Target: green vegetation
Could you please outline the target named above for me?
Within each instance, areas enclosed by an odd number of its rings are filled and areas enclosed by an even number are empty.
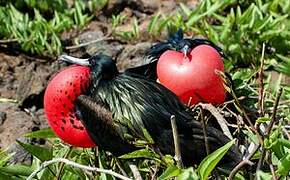
[[[33,54],[46,55],[51,55],[60,54],[62,51],[63,45],[60,38],[60,33],[73,28],[79,29],[85,26],[92,18],[92,11],[96,9],[100,9],[105,5],[106,1],[102,0],[93,0],[85,2],[79,0],[74,3],[72,7],[68,7],[66,1],[62,0],[49,1],[43,0],[41,2],[33,0],[28,0],[24,1],[17,1],[12,4],[12,2],[0,3],[0,23],[1,27],[0,32],[0,38],[4,40],[1,42],[16,42],[20,46],[22,50]]]
[[[229,70],[234,67],[258,67],[262,49],[262,44],[266,43],[266,54],[265,61],[267,65],[272,65],[283,60],[285,63],[278,69],[288,73],[290,69],[289,63],[290,33],[290,21],[289,17],[290,5],[289,1],[268,0],[244,1],[227,0],[223,1],[207,0],[203,0],[199,6],[192,10],[187,7],[183,4],[180,4],[180,11],[171,15],[163,14],[157,14],[152,20],[148,30],[153,35],[158,35],[167,28],[170,32],[175,31],[179,28],[182,28],[186,31],[200,36],[201,35],[220,45],[227,55],[228,59],[227,69]]]
[[[196,8],[190,9],[184,4],[180,4],[179,11],[168,14],[157,13],[152,18],[146,30],[153,40],[165,31],[173,32],[181,28],[189,35],[196,35],[205,37],[221,46],[227,56],[226,62],[226,70],[232,77],[233,82],[223,76],[228,89],[234,100],[218,107],[217,110],[228,120],[236,120],[232,124],[236,130],[233,135],[247,137],[244,141],[238,143],[247,149],[250,143],[261,147],[255,151],[247,163],[252,164],[253,173],[242,169],[237,172],[235,179],[270,179],[274,176],[284,179],[289,176],[290,168],[290,143],[289,139],[290,103],[290,85],[285,83],[284,78],[290,75],[290,0],[257,0],[253,1],[219,0],[203,0]],[[112,170],[118,173],[133,176],[129,167],[132,162],[137,166],[144,180],[153,177],[161,179],[168,179],[175,177],[182,179],[206,179],[213,176],[213,169],[227,151],[234,141],[231,142],[207,157],[200,165],[186,169],[180,168],[172,156],[166,155],[162,156],[144,142],[143,149],[120,157],[113,157],[110,153],[95,149],[89,149],[71,148],[65,145],[48,130],[41,130],[26,136],[32,138],[46,138],[51,146],[47,147],[18,143],[25,149],[33,155],[33,166],[15,165],[9,165],[10,154],[0,151],[0,179],[23,179],[27,177],[45,161],[62,157],[84,165],[93,166]],[[5,3],[0,3],[0,25],[5,28],[0,28],[0,39],[14,42],[24,51],[34,54],[47,55],[57,55],[63,51],[64,44],[60,38],[60,34],[71,29],[81,29],[90,21],[94,19],[93,13],[96,9],[100,10],[107,2],[103,0],[77,1],[69,8],[65,0],[48,1],[42,0],[43,3],[38,3],[34,0],[17,1],[12,4],[12,0]],[[65,179],[114,179],[111,175],[93,172],[88,173],[80,169],[66,166],[62,163],[53,163],[38,174],[39,179],[51,179],[59,176]],[[140,29],[137,19],[134,19],[131,31],[118,31],[118,27],[129,18],[123,15],[113,15],[111,20],[112,36],[130,42],[137,41],[140,36]],[[246,122],[248,118],[256,125],[266,125],[275,121],[275,126],[259,133],[247,126],[236,128],[237,123]],[[258,164],[260,160],[268,168],[261,169]],[[225,172],[220,175],[225,178],[231,172]],[[205,117],[206,120],[214,120],[211,115]],[[277,99],[281,100],[275,109]],[[278,71],[278,75],[273,74],[273,71]],[[283,89],[282,95],[280,90]]]

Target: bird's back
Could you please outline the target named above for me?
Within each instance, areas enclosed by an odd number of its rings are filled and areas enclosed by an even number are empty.
[[[203,131],[202,128],[201,123],[195,120],[192,112],[184,105],[179,101],[178,97],[165,87],[153,81],[131,74],[121,74],[110,81],[101,85],[97,92],[99,97],[100,97],[113,113],[113,118],[120,130],[119,129],[120,136],[124,136],[125,133],[137,133],[138,136],[145,139],[143,133],[142,129],[146,129],[154,141],[163,153],[168,154],[174,154],[174,149],[173,140],[170,117],[175,115],[181,145],[181,149],[186,166],[187,165],[200,162],[206,155]],[[211,152],[227,143],[229,140],[221,131],[211,127],[207,127],[208,140]],[[233,147],[227,155],[228,157],[228,161],[234,164],[241,160],[241,156],[237,148]]]

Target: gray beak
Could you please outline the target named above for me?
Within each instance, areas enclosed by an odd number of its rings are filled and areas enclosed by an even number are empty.
[[[181,50],[182,54],[183,53],[186,57],[187,55],[190,51],[190,49],[189,45],[185,45]]]
[[[90,64],[88,59],[86,59],[76,58],[71,56],[65,55],[61,55],[58,59],[59,61],[63,61],[68,62],[74,64],[76,64],[84,66],[89,66]]]

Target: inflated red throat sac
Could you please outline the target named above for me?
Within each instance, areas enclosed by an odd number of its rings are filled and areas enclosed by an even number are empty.
[[[177,95],[183,102],[187,104],[192,105],[202,102],[210,103],[215,104],[220,104],[224,102],[226,97],[226,93],[223,84],[222,79],[216,74],[216,70],[224,71],[224,65],[221,57],[217,50],[212,47],[208,45],[200,45],[193,48],[186,56],[184,53],[172,50],[168,50],[163,53],[160,57],[157,64],[157,75],[160,83],[169,89]]]
[[[44,110],[50,126],[57,136],[65,142],[73,146],[87,148],[96,146],[91,139],[88,134],[85,128],[80,121],[76,116],[75,111],[75,107],[74,103],[77,97],[85,92],[89,85],[90,79],[90,70],[88,67],[78,66],[72,66],[63,70],[56,75],[49,83],[45,92],[44,99]]]

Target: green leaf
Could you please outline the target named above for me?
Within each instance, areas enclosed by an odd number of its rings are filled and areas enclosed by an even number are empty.
[[[198,167],[198,172],[201,178],[201,180],[203,180],[207,179],[210,174],[215,167],[222,158],[227,152],[234,144],[235,142],[235,140],[233,140],[229,142],[222,147],[218,149],[209,155],[204,159],[203,160]]]
[[[126,159],[141,158],[145,158],[152,159],[160,161],[160,156],[154,153],[148,149],[140,149],[142,150],[137,150],[133,152],[120,156],[119,158]]]
[[[191,14],[191,10],[183,3],[180,3],[180,7],[183,12],[186,16],[189,16]]]
[[[289,175],[290,167],[290,153],[288,153],[280,160],[280,164],[279,162],[277,170],[278,174],[285,176]]]
[[[256,175],[257,180],[267,180],[272,179],[272,175],[270,173],[266,173],[260,170],[259,170]]]
[[[153,17],[150,22],[148,28],[147,32],[148,31],[151,35],[153,32],[153,31],[156,27],[158,18],[160,17],[160,13],[158,13],[154,16]]]
[[[167,16],[169,17],[165,17],[165,19],[163,19],[160,23],[159,27],[157,29],[158,34],[162,34],[161,33],[166,26],[168,26],[169,23],[172,17],[173,16]]]
[[[289,76],[290,76],[290,58],[287,57],[280,54],[275,55],[284,62],[281,63],[276,66],[275,65],[275,69]]]
[[[46,180],[55,178],[55,174],[54,176],[52,172],[50,169],[46,168],[45,168],[40,177],[40,180]]]
[[[15,177],[11,176],[4,173],[0,172],[0,179],[3,180],[20,180],[25,178]]]
[[[0,167],[0,172],[12,175],[14,175],[29,176],[33,171],[33,169],[31,167],[23,165],[11,165],[4,167]]]
[[[154,141],[147,130],[146,129],[142,127],[142,131],[146,141],[150,144],[154,144]]]
[[[0,149],[0,167],[1,167],[8,163],[9,159],[11,158],[13,154],[7,154],[6,151],[4,151]]]
[[[166,155],[162,157],[162,162],[163,160],[167,167],[168,166],[172,166],[176,163],[175,162],[174,158],[170,155]]]
[[[225,0],[223,1],[216,1],[216,3],[212,4],[207,10],[207,11],[201,14],[196,15],[195,13],[191,13],[187,22],[186,21],[186,26],[188,27],[193,26],[193,24],[202,18],[206,16],[210,15],[214,13],[218,10],[224,5],[231,2],[229,1],[231,0]]]
[[[290,148],[290,140],[282,139],[280,138],[276,140],[280,143],[278,144],[281,144],[283,146],[288,148],[289,150]]]
[[[52,128],[43,128],[45,129],[40,129],[40,130],[25,134],[24,136],[30,138],[55,138],[57,137],[51,129]]]
[[[256,121],[256,122],[261,123],[269,122],[271,119],[268,117],[259,117]]]
[[[199,178],[197,174],[191,166],[190,168],[186,169],[179,175],[177,179],[180,180],[186,180],[184,179],[189,180],[198,180]]]
[[[177,176],[182,172],[181,169],[180,169],[176,166],[171,166],[167,168],[158,179],[163,180],[172,178]]]
[[[36,157],[40,160],[42,161],[46,161],[52,159],[52,151],[53,150],[42,147],[34,145],[28,144],[18,141],[16,142],[20,145],[27,151],[31,154]]]

